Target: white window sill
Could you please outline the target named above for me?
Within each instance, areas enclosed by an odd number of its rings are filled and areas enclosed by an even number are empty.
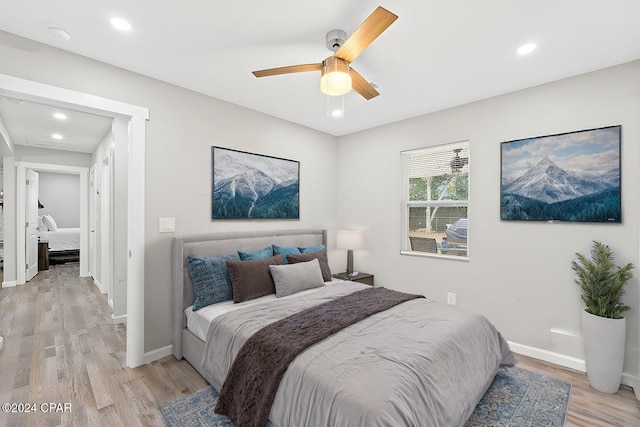
[[[399,253],[402,255],[413,256],[418,257],[429,258],[442,259],[467,262],[471,259],[467,256],[445,255],[432,253],[413,251],[407,251],[403,250]]]

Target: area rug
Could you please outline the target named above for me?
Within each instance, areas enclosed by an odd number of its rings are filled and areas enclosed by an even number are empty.
[[[565,424],[571,390],[571,384],[516,367],[500,369],[491,385],[475,409],[464,427],[559,427]],[[218,393],[212,386],[194,394],[159,408],[168,427],[233,427],[232,422],[226,417],[214,414],[213,409],[217,401]]]

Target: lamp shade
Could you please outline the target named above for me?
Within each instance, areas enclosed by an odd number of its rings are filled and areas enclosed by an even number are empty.
[[[349,63],[343,59],[332,56],[325,59],[321,72],[321,91],[329,96],[341,96],[349,92],[352,88],[352,79],[349,73]]]
[[[343,230],[337,232],[337,247],[343,249],[360,249],[364,247],[364,231],[351,231]]]

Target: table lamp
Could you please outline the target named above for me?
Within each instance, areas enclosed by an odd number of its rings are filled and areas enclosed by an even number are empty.
[[[347,274],[352,277],[358,274],[353,268],[353,249],[360,249],[364,247],[364,231],[351,231],[343,230],[337,232],[337,247],[341,249],[347,249]]]

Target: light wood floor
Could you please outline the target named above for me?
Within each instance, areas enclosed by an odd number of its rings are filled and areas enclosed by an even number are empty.
[[[0,426],[164,426],[159,407],[204,388],[208,385],[186,361],[177,361],[171,356],[135,369],[125,368],[125,329],[123,325],[112,325],[110,308],[89,279],[78,278],[78,264],[66,264],[41,272],[27,285],[0,290],[0,336],[4,336],[4,346],[0,353],[0,402],[36,404],[37,412],[17,414],[0,412]],[[520,367],[573,383],[567,426],[640,426],[640,406],[630,388],[623,386],[617,394],[603,394],[590,388],[583,373],[518,355]],[[61,412],[42,412],[42,403],[47,410],[50,403],[59,404]],[[64,404],[70,404],[71,409],[65,412]]]

